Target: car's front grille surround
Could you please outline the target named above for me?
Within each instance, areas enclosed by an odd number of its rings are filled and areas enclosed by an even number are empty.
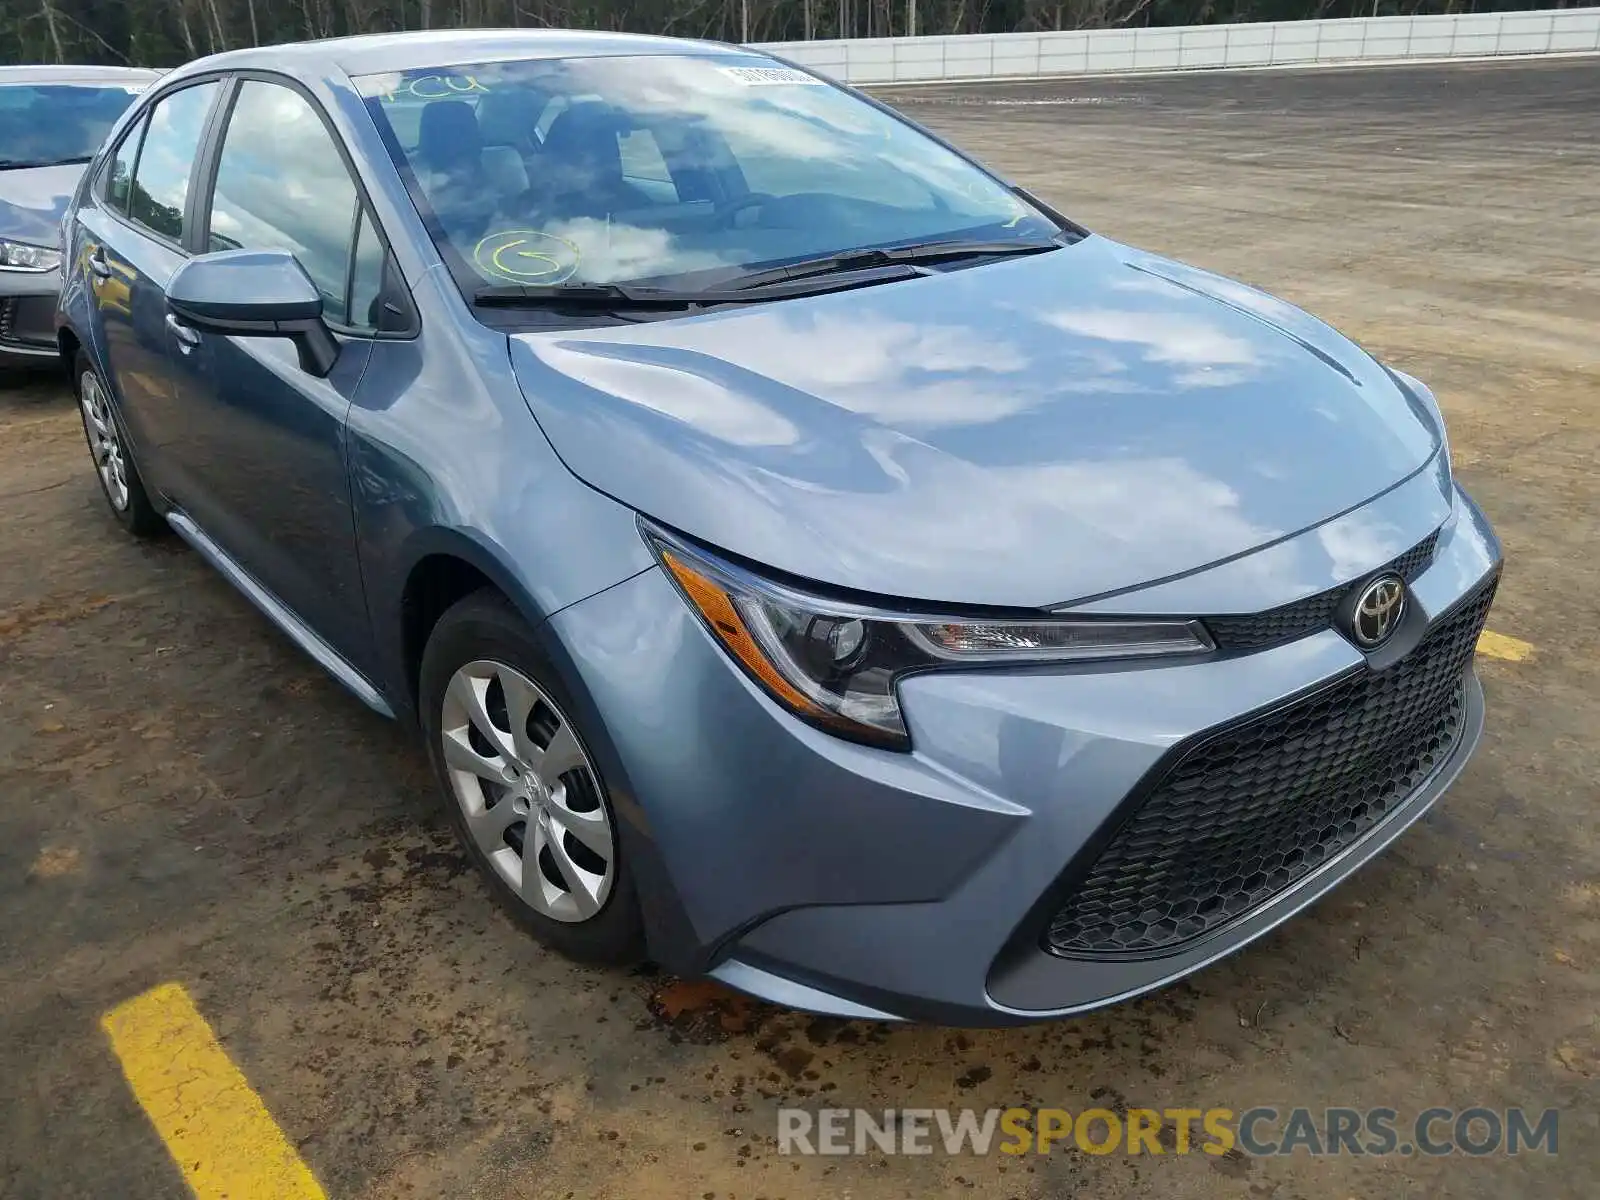
[[[1336,610],[1355,585],[1351,583],[1318,593],[1304,599],[1257,613],[1204,617],[1203,621],[1219,649],[1226,651],[1258,650],[1309,635],[1331,627]],[[1418,544],[1373,572],[1392,571],[1410,583],[1432,563],[1439,535],[1436,531]]]
[[[1179,751],[1077,881],[1049,922],[1043,948],[1066,957],[1136,957],[1171,953],[1249,914],[1360,840],[1418,789],[1458,745],[1464,728],[1464,674],[1493,600],[1497,580],[1492,578],[1436,624],[1406,657],[1384,671],[1361,670],[1286,706],[1244,720]]]

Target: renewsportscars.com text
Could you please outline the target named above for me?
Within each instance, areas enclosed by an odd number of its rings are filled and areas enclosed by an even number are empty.
[[[1046,1154],[1059,1147],[1094,1154],[1226,1154],[1235,1151],[1258,1157],[1299,1153],[1314,1156],[1553,1154],[1558,1153],[1559,1110],[1430,1107],[1408,1117],[1389,1107],[1282,1108],[1259,1105],[1239,1112],[1225,1108],[1133,1108],[1115,1111],[1103,1108],[905,1109],[785,1108],[778,1111],[779,1154],[822,1155],[882,1154],[929,1155]]]

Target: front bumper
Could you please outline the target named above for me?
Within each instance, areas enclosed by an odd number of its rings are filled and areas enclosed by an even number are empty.
[[[1308,905],[1383,849],[1433,803],[1466,764],[1482,732],[1483,696],[1469,665],[1462,671],[1458,734],[1420,783],[1356,839],[1264,901],[1203,935],[1158,953],[1061,957],[1043,949],[1043,933],[1068,867],[1098,846],[1126,819],[1128,801],[1186,745],[1370,668],[1366,658],[1333,629],[1256,652],[1157,666],[928,673],[903,681],[900,692],[915,749],[902,755],[840,741],[789,717],[730,664],[654,569],[557,614],[549,624],[553,647],[591,711],[586,726],[609,735],[600,750],[638,880],[655,957],[677,972],[703,972],[776,1003],[843,1016],[994,1025],[1076,1013],[1160,987],[1239,949]],[[1410,599],[1429,630],[1498,572],[1501,551],[1482,516],[1465,495],[1455,489],[1433,562],[1410,586]]]
[[[53,366],[59,356],[54,320],[61,279],[59,269],[45,272],[0,271],[0,369]]]

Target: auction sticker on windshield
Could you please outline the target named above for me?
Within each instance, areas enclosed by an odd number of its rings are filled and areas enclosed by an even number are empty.
[[[792,68],[778,67],[728,67],[719,69],[724,76],[745,86],[782,85],[798,84],[824,86],[823,80]]]

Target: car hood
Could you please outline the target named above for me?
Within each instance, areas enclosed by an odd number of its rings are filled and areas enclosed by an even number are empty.
[[[60,223],[85,168],[82,163],[53,166],[0,170],[0,236],[52,248],[58,244]]]
[[[581,479],[655,519],[724,550],[798,577],[898,598],[981,605],[1056,606],[1188,572],[1271,543],[1349,510],[1420,470],[1441,439],[1428,410],[1356,346],[1302,311],[1244,285],[1093,236],[1060,251],[857,290],[625,326],[514,335],[511,356],[529,406],[564,462]]]

